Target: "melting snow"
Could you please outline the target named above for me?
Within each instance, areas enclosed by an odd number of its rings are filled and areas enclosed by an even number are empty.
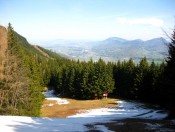
[[[45,104],[41,107],[51,106],[53,106],[55,105],[51,103],[49,104]]]
[[[105,108],[97,109],[82,111],[79,113],[73,116],[69,116],[68,118],[38,118],[14,116],[0,116],[0,131],[15,132],[31,132],[38,131],[36,132],[51,131],[62,131],[60,132],[75,131],[80,132],[90,130],[84,125],[100,122],[102,123],[109,122],[114,119],[136,118],[159,119],[161,119],[167,116],[167,113],[160,113],[157,109],[156,111],[152,109],[147,109],[143,107],[143,104],[139,103],[123,101],[117,101],[118,106],[115,107],[117,108]],[[58,98],[54,95],[53,96],[53,91],[49,91],[44,93],[46,97],[46,99],[51,100],[55,100],[60,104],[65,104],[70,103],[65,100]],[[99,125],[98,124],[97,129],[103,131],[109,131],[106,127]],[[159,126],[155,125],[157,126],[153,126],[153,128]],[[51,105],[53,104],[48,104]]]
[[[105,117],[113,119],[133,118],[137,118],[158,119],[162,119],[166,117],[167,115],[167,113],[160,113],[157,109],[157,111],[149,109],[143,108],[143,104],[139,103],[131,102],[121,101],[117,101],[118,106],[115,107],[117,108],[104,108],[89,110],[83,111],[79,111],[81,112],[77,114],[72,116],[68,116],[73,118],[80,117]]]
[[[55,95],[54,96],[54,91],[52,90],[48,90],[50,91],[44,92],[42,93],[44,94],[46,98],[44,99],[57,101],[57,104],[61,105],[64,104],[68,104],[70,103],[66,100],[59,98]],[[52,106],[52,105],[51,104],[51,106]]]
[[[157,124],[145,123],[147,126],[146,130],[147,129],[152,130],[156,130],[156,129],[161,127],[163,125],[159,124],[155,123]]]

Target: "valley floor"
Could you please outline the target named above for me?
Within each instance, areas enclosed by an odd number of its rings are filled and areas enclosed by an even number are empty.
[[[14,116],[0,116],[0,131],[5,132],[43,132],[51,132],[55,131],[68,132],[72,131],[81,132],[95,132],[93,131],[100,132],[116,131],[119,132],[148,132],[146,131],[153,132],[157,131],[166,132],[175,132],[175,120],[166,120],[164,119],[167,115],[166,111],[150,108],[149,108],[144,104],[136,102],[116,100],[115,106],[88,110],[84,110],[80,111],[76,114],[69,116],[66,118],[38,118]],[[67,100],[50,96],[50,100],[57,99],[57,104],[63,107],[72,103]],[[48,104],[48,107],[53,107],[53,104]],[[46,105],[42,107],[47,107]]]

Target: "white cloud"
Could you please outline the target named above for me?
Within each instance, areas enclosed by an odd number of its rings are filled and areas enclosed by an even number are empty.
[[[117,21],[121,24],[125,24],[129,22],[128,21],[127,18],[123,17],[119,17],[118,19],[117,17]]]
[[[142,18],[132,19],[128,19],[124,17],[121,17],[117,18],[117,21],[121,24],[136,25],[148,25],[162,27],[164,24],[163,20],[156,18]]]

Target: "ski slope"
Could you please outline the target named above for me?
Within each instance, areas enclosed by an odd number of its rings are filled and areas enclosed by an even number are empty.
[[[110,122],[111,120],[131,118],[132,118],[155,119],[160,120],[166,117],[167,113],[160,110],[149,109],[144,107],[144,104],[140,103],[125,101],[117,101],[116,104],[116,108],[104,108],[96,109],[81,111],[77,114],[72,116],[70,116],[67,118],[41,118],[35,117],[13,116],[0,116],[0,132],[60,132],[67,132],[72,131],[81,132],[86,131],[89,129],[84,125],[89,124],[91,124],[100,122],[101,123]],[[45,93],[46,99],[50,100],[49,99],[58,101],[58,103],[63,104],[68,104],[69,102],[60,98],[58,98],[53,95],[53,91],[47,91],[49,92]],[[102,126],[98,126],[98,130],[105,131],[103,132],[109,131],[106,127]]]

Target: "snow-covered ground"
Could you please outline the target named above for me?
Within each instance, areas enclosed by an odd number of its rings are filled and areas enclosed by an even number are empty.
[[[50,91],[44,92],[42,93],[44,94],[46,98],[45,99],[49,100],[53,100],[57,102],[57,104],[61,105],[64,104],[68,104],[70,103],[66,100],[59,98],[55,95],[54,96],[54,91],[52,90],[48,90]],[[49,104],[48,106],[53,106],[53,104]]]
[[[99,122],[103,123],[108,122],[112,120],[130,118],[157,119],[161,119],[167,116],[167,113],[160,112],[160,110],[147,109],[143,107],[143,104],[134,102],[121,101],[117,101],[118,106],[115,107],[117,108],[105,108],[97,109],[82,111],[81,110],[79,114],[72,116],[67,117],[69,118],[38,118],[14,116],[0,116],[0,132],[46,132],[59,131],[63,132],[76,131],[81,132],[88,130],[85,126],[87,124],[91,124]],[[53,92],[51,93],[47,92],[45,94],[47,98],[52,100],[56,98],[57,101],[58,97],[53,97]],[[110,131],[105,127],[99,124],[98,129],[99,130],[106,132],[104,131]]]
[[[89,110],[83,111],[78,114],[73,116],[69,116],[69,118],[86,117],[95,117],[95,118],[99,117],[115,119],[132,118],[137,118],[158,119],[162,119],[166,117],[167,115],[167,113],[163,113],[159,110],[156,110],[143,108],[143,104],[142,103],[130,102],[122,101],[118,101],[115,103],[119,105],[115,107],[117,108],[104,108]]]

